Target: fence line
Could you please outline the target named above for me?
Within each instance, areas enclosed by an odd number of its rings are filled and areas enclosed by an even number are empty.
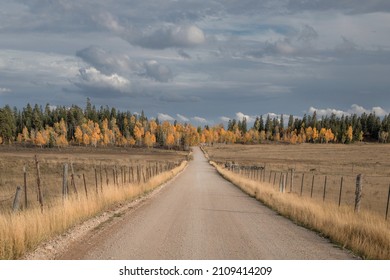
[[[218,164],[223,165],[230,171],[249,179],[261,182],[266,182],[275,187],[278,178],[279,180],[279,191],[284,192],[289,188],[289,193],[296,193],[300,196],[305,196],[305,187],[309,186],[310,194],[310,198],[322,199],[323,202],[330,202],[332,201],[340,207],[342,203],[354,207],[354,211],[359,212],[363,204],[367,209],[378,208],[374,211],[382,212],[382,203],[373,202],[363,195],[363,183],[369,185],[370,179],[377,185],[379,184],[372,179],[374,178],[389,178],[389,176],[365,175],[360,174],[356,175],[335,175],[335,173],[318,173],[315,168],[307,172],[303,171],[298,171],[294,168],[284,168],[281,170],[274,169],[265,164],[261,165],[247,165],[230,162],[223,163],[219,162]],[[390,184],[389,186],[389,192],[382,195],[388,200],[383,199],[383,206],[386,221],[389,215],[390,193]],[[377,189],[367,187],[364,189],[370,192],[376,196],[372,199],[382,199],[376,197],[382,197]],[[297,177],[300,180],[300,186],[295,186]],[[352,186],[353,182],[355,182],[354,191]],[[380,193],[385,191],[381,188]],[[345,188],[346,182],[348,186]],[[318,186],[322,183],[322,187]]]
[[[180,165],[180,161],[159,161],[131,162],[125,165],[105,165],[101,164],[92,166],[91,171],[85,172],[84,165],[81,172],[77,172],[77,166],[74,166],[73,162],[68,163],[58,164],[61,169],[59,177],[49,183],[45,183],[45,178],[41,173],[40,162],[37,156],[34,156],[34,163],[36,170],[36,176],[31,176],[36,178],[36,185],[35,185],[37,196],[36,200],[42,212],[47,205],[50,205],[50,201],[61,197],[65,200],[72,195],[76,197],[80,195],[77,185],[82,184],[83,190],[86,199],[91,195],[89,191],[92,186],[88,187],[93,181],[96,194],[103,193],[105,184],[108,187],[112,181],[114,187],[127,187],[148,182],[152,178],[162,173],[172,169]],[[9,202],[9,208],[15,212],[22,209],[27,209],[28,205],[31,207],[36,206],[28,197],[27,181],[33,187],[28,177],[33,174],[27,172],[27,163],[23,167],[23,185],[16,187],[16,193],[0,196],[0,202],[2,205],[2,210]],[[48,187],[49,184],[59,185],[57,180],[61,180],[61,188]],[[112,178],[109,177],[109,169],[112,169]],[[95,181],[91,180],[93,174]]]

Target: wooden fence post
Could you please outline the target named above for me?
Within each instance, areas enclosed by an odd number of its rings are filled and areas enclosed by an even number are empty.
[[[96,190],[96,194],[98,194],[98,180],[97,171],[96,167],[94,168],[95,174],[95,182]]]
[[[103,178],[102,169],[102,165],[100,162],[100,184],[101,192],[103,192]]]
[[[279,187],[280,187],[282,180],[282,172],[280,172],[279,183]]]
[[[359,212],[360,210],[360,206],[362,194],[362,174],[358,174],[360,175],[357,175],[356,182],[355,199],[355,206],[354,210],[355,212]]]
[[[117,167],[115,164],[115,171],[116,183],[119,188],[120,183],[119,182],[119,173],[118,175],[119,172]]]
[[[26,210],[28,207],[28,201],[27,186],[27,169],[25,164],[23,168],[24,176],[24,192],[25,206]]]
[[[68,195],[68,164],[65,163],[63,166],[63,179],[62,192],[63,198],[66,198]]]
[[[88,197],[88,192],[86,182],[85,175],[83,172],[83,176],[84,188],[86,196],[87,199]]]
[[[115,169],[113,169],[113,181],[114,187],[116,185],[115,174]]]
[[[303,189],[304,181],[305,173],[302,173],[301,187],[300,191],[300,195],[301,197],[303,193]]]
[[[310,195],[311,199],[313,195],[314,184],[315,176],[313,173],[312,179],[311,192],[311,197]]]
[[[13,203],[13,212],[15,212],[19,210],[20,200],[20,193],[22,189],[20,186],[17,186],[15,195]]]
[[[389,209],[390,195],[390,186],[389,184],[389,188],[387,202],[386,211],[385,220],[387,220],[388,216]]]
[[[274,173],[273,186],[275,186],[276,178],[277,172],[275,171]]]
[[[40,169],[39,162],[36,154],[35,157],[35,161],[37,172],[37,180],[38,196],[38,200],[41,208],[41,212],[43,212],[43,206],[44,208],[43,199],[41,188],[41,184]]]
[[[107,188],[109,184],[109,181],[107,168],[105,165],[105,170],[106,182]]]
[[[290,192],[293,192],[293,182],[294,174],[294,170],[295,169],[291,168],[291,173],[290,188]]]
[[[281,192],[283,192],[283,188],[284,174],[283,176],[281,172],[280,176],[279,185],[279,192],[283,193]]]
[[[73,163],[71,163],[71,181],[74,191],[76,194],[77,197],[78,195],[78,193],[75,180],[74,172]]]
[[[343,175],[341,178],[340,186],[339,195],[338,205],[340,208],[341,202],[342,193],[343,185]]]
[[[323,203],[325,201],[326,193],[327,181],[327,177],[325,174],[325,178],[323,192]]]
[[[142,170],[143,183],[146,183],[146,179],[144,169],[144,168],[142,165],[141,172]]]
[[[287,179],[285,174],[282,174],[282,177],[281,182],[279,188],[280,192],[283,193],[285,192],[286,180]]]

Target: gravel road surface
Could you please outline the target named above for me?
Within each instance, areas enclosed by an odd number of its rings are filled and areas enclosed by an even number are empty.
[[[296,225],[287,219],[279,215],[244,193],[229,182],[220,177],[214,168],[209,165],[199,148],[194,148],[194,160],[190,162],[186,170],[140,206],[126,213],[108,226],[73,244],[68,251],[58,258],[63,259],[170,259],[313,259],[354,259],[352,255],[346,251],[338,248],[327,240],[315,233]]]

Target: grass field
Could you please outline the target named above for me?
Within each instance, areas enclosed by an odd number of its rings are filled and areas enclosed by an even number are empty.
[[[18,147],[1,147],[0,153],[0,259],[16,259],[21,257],[27,252],[34,249],[42,242],[62,233],[83,221],[117,204],[134,199],[145,194],[169,180],[185,168],[187,161],[187,153],[181,152],[162,150],[132,149],[118,149],[114,148],[100,149],[88,149],[81,147],[72,147],[60,150],[50,149],[30,149]],[[28,181],[27,179],[28,207],[13,214],[12,210],[12,202],[16,187],[24,185],[23,166],[27,167]],[[73,163],[78,195],[69,187],[70,194],[66,200],[62,198],[63,163]],[[37,176],[34,160],[34,155],[38,156],[40,166],[44,206],[42,212],[37,201]],[[135,172],[142,175],[139,180],[130,180],[130,170],[133,166]],[[84,193],[83,173],[87,181],[88,196]],[[71,175],[69,170],[68,179]],[[101,176],[99,170],[103,171]],[[96,177],[98,182],[96,187]]]
[[[95,187],[95,166],[99,172],[98,178],[100,184],[100,166],[102,166],[102,178],[105,186],[107,181],[105,170],[107,170],[108,179],[110,184],[113,183],[113,172],[115,167],[121,177],[121,168],[127,167],[127,176],[129,176],[128,168],[137,165],[146,166],[157,163],[165,164],[169,162],[179,162],[186,159],[187,152],[168,150],[152,149],[130,148],[118,148],[114,147],[108,148],[68,147],[63,149],[51,149],[29,148],[17,146],[4,146],[0,145],[0,212],[4,212],[11,211],[13,200],[17,186],[24,186],[24,178],[23,167],[26,166],[27,174],[27,183],[28,205],[33,208],[38,206],[37,191],[37,174],[34,160],[34,156],[37,155],[40,165],[43,198],[46,205],[62,196],[63,165],[73,163],[76,185],[79,192],[84,192],[83,173],[85,176],[88,189],[92,192]]]
[[[316,144],[287,145],[283,144],[266,144],[262,145],[222,145],[206,146],[205,149],[213,161],[221,163],[234,162],[242,166],[265,166],[265,181],[272,184],[275,189],[279,188],[280,172],[286,173],[291,169],[295,170],[293,178],[293,191],[299,195],[302,187],[302,197],[311,197],[311,189],[314,174],[313,200],[323,201],[323,192],[326,175],[327,181],[325,202],[338,204],[341,180],[343,176],[343,185],[340,205],[354,207],[356,179],[357,174],[363,174],[363,192],[361,204],[361,209],[373,212],[380,216],[385,216],[390,179],[390,145],[374,144],[356,144],[348,145],[330,144],[326,145]],[[287,191],[290,191],[291,171],[287,181]],[[304,174],[302,186],[302,174]]]

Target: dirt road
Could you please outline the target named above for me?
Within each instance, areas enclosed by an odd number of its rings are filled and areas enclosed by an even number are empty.
[[[120,217],[118,221],[109,227],[75,245],[66,253],[59,258],[65,259],[350,259],[354,257],[349,253],[336,247],[327,240],[312,232],[296,225],[267,208],[254,199],[248,196],[218,175],[214,168],[210,166],[199,149],[194,148],[194,159],[183,173],[163,188],[160,192],[149,199],[136,209]]]

